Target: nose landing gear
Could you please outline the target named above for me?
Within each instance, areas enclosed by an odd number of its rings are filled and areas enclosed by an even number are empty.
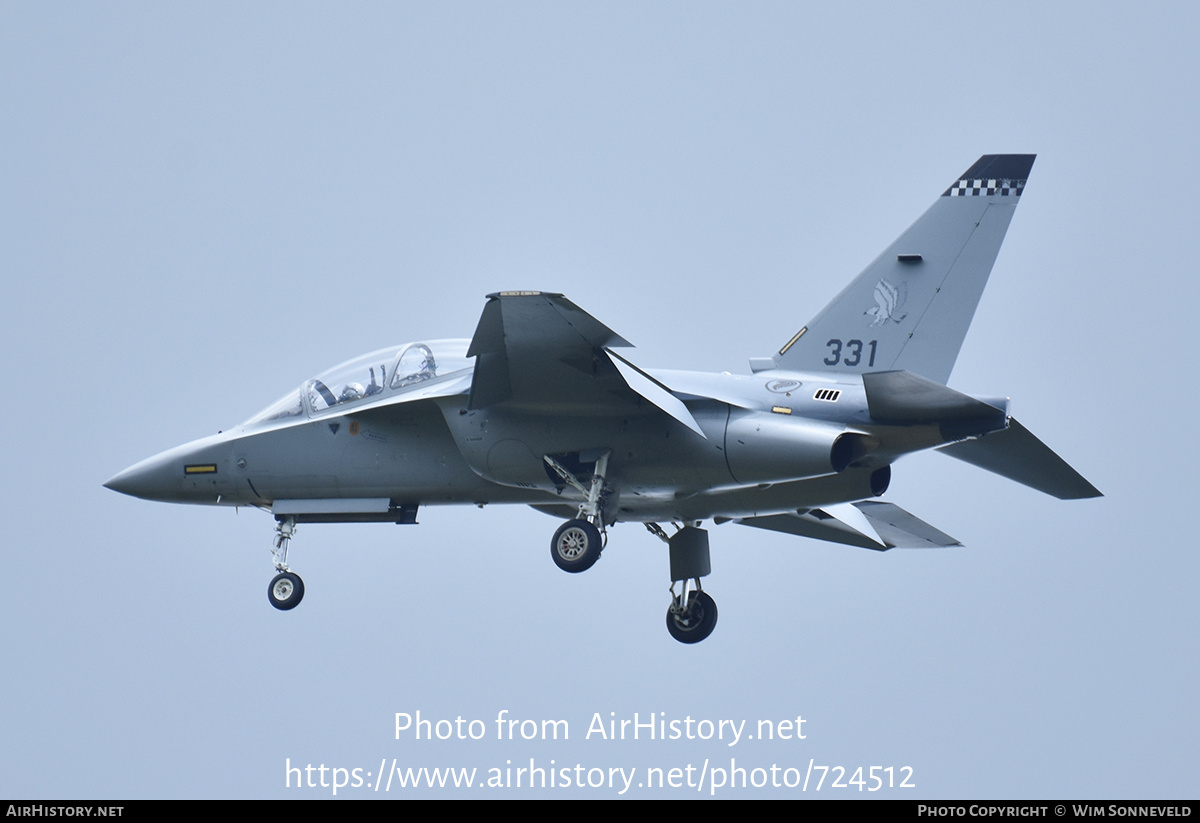
[[[268,590],[268,598],[271,605],[280,610],[290,610],[299,605],[304,595],[304,585],[302,579],[296,574],[290,571],[286,563],[287,551],[290,540],[294,534],[296,524],[294,518],[288,517],[278,522],[272,552],[275,567],[278,573],[271,581]]]

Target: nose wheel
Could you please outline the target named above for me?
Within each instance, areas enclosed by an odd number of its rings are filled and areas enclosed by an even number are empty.
[[[296,607],[303,598],[305,589],[302,579],[288,568],[286,561],[288,545],[294,533],[296,524],[293,518],[288,517],[278,522],[272,552],[277,573],[268,586],[268,598],[271,605],[280,610],[290,610]]]
[[[302,580],[297,574],[290,572],[281,572],[272,579],[268,589],[268,597],[271,605],[280,610],[289,610],[295,608],[301,601],[304,595],[304,585]]]

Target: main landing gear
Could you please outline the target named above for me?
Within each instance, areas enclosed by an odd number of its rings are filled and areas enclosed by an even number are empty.
[[[715,627],[718,614],[715,602],[711,596],[699,589],[694,590],[689,593],[684,606],[684,596],[674,594],[674,583],[671,589],[673,598],[666,617],[667,630],[673,638],[682,643],[689,644],[697,643],[709,636]]]
[[[602,550],[603,539],[599,530],[596,526],[584,519],[575,519],[566,522],[556,531],[552,540],[551,551],[552,558],[559,568],[570,573],[578,573],[587,570],[598,560]]]
[[[671,603],[666,614],[666,625],[671,636],[680,643],[693,644],[706,639],[716,627],[718,611],[714,598],[702,590],[700,579],[711,572],[708,533],[696,525],[684,525],[671,537],[657,523],[646,523],[646,528],[669,545],[671,576]],[[574,475],[550,457],[545,457],[546,463],[568,483],[585,494],[585,501],[580,505],[577,518],[568,521],[558,528],[551,542],[551,556],[557,566],[567,572],[576,573],[589,569],[599,557],[605,541],[601,502],[607,458],[607,453],[597,461],[590,488],[580,483]],[[676,592],[677,583],[682,587]]]
[[[290,610],[299,605],[304,595],[304,585],[302,579],[296,574],[290,571],[286,563],[288,545],[295,531],[295,520],[290,517],[278,522],[276,529],[277,533],[273,544],[272,553],[277,574],[271,581],[268,590],[268,598],[272,606],[280,610]]]
[[[590,484],[586,486],[577,479],[573,473],[551,457],[544,456],[545,463],[566,482],[584,495],[584,500],[580,503],[576,519],[569,520],[556,531],[551,542],[551,556],[557,566],[566,572],[575,573],[586,571],[598,560],[606,542],[606,531],[603,515],[603,506],[605,494],[605,476],[609,454],[606,450],[596,460]]]
[[[671,584],[670,589],[672,600],[666,615],[667,630],[675,640],[687,644],[697,643],[707,638],[715,628],[718,616],[717,606],[712,597],[702,590],[700,578],[709,574],[711,570],[708,535],[707,531],[694,526],[686,525],[669,538],[657,524],[646,523],[647,529],[668,543],[670,552]],[[677,594],[674,587],[681,583],[681,591]]]

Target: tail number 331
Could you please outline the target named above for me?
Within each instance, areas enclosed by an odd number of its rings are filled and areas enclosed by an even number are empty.
[[[873,368],[876,356],[877,341],[873,340],[866,342],[856,339],[847,340],[844,344],[841,339],[830,339],[826,344],[829,349],[829,355],[821,361],[828,366],[842,365],[852,367],[863,365]],[[866,354],[866,362],[863,364],[864,350]]]

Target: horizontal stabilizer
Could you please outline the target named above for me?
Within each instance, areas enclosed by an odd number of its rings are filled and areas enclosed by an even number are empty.
[[[892,548],[925,548],[957,546],[961,543],[894,504],[876,501],[867,501],[851,504],[840,504],[802,513],[743,518],[736,521],[744,525],[827,541],[882,551]]]
[[[1095,487],[1014,418],[1010,418],[1008,429],[991,433],[979,438],[941,447],[938,451],[1061,499],[1079,499],[1103,496]]]
[[[905,424],[938,424],[942,435],[948,442],[1004,429],[1008,420],[1006,399],[982,400],[963,394],[934,381],[908,371],[888,371],[863,374],[863,382],[871,417],[878,422]]]
[[[889,371],[863,374],[863,381],[871,417],[877,421],[909,423],[939,421],[948,419],[997,418],[1002,429],[1006,409],[963,394],[934,381],[908,371]]]

